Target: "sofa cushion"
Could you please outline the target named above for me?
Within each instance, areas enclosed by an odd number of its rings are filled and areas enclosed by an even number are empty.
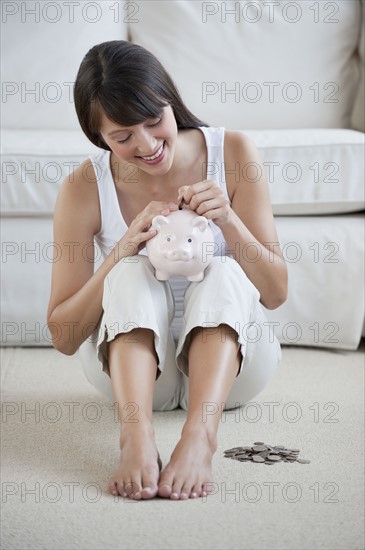
[[[364,155],[365,137],[363,133],[351,130],[319,129],[304,129],[300,130],[258,130],[244,132],[252,138],[258,147],[268,177],[274,215],[310,215],[343,213],[363,210],[365,206],[364,189]],[[253,167],[250,177],[254,178],[256,172]]]
[[[84,161],[89,154],[99,150],[84,135],[81,131],[63,130],[56,131],[46,130],[2,130],[1,146],[2,194],[2,214],[9,216],[23,215],[28,216],[50,216],[53,212],[56,199],[60,186],[65,177]]]
[[[364,264],[363,260],[364,244],[364,220],[361,214],[349,214],[344,216],[277,217],[276,222],[280,244],[289,271],[289,293],[287,302],[275,310],[266,310],[267,322],[260,337],[269,338],[273,329],[281,343],[288,345],[302,345],[348,349],[358,349],[364,317]],[[2,281],[1,290],[2,318],[1,345],[51,345],[51,340],[46,321],[48,303],[50,292],[52,263],[59,258],[59,253],[52,243],[52,219],[48,218],[4,218],[0,220],[2,240]],[[243,331],[244,327],[236,327]]]
[[[276,2],[240,1],[230,2],[178,1],[139,1],[138,22],[130,25],[130,39],[154,53],[174,78],[189,109],[211,126],[225,126],[231,129],[293,128],[321,127],[326,128],[349,128],[351,115],[359,84],[360,60],[356,52],[359,44],[361,25],[361,2],[357,0],[338,0],[334,2]]]
[[[274,214],[290,215],[344,213],[362,210],[364,206],[364,187],[363,183],[364,165],[364,133],[348,130],[315,129],[298,130],[280,130],[246,131],[258,147],[267,172]],[[39,216],[52,214],[60,185],[64,178],[90,154],[99,150],[88,141],[81,131],[59,131],[3,130],[2,138],[2,213],[9,216],[20,215]],[[244,172],[254,182],[258,172],[254,167],[236,167]],[[209,172],[213,180],[215,167],[210,165]]]
[[[80,63],[89,49],[96,44],[104,41],[118,39],[127,39],[127,29],[128,15],[122,0],[91,2],[84,0],[76,2],[39,2],[14,0],[2,3],[2,28],[1,39],[2,61],[2,127],[19,128],[77,129],[78,125],[73,99],[73,86]]]
[[[287,264],[289,277],[288,298],[284,304],[275,310],[266,310],[267,320],[274,323],[275,331],[280,343],[300,345],[351,349],[355,349],[360,341],[364,317],[364,214],[349,214],[341,216],[323,216],[277,217],[276,223],[280,245]],[[268,337],[267,329],[262,337]]]

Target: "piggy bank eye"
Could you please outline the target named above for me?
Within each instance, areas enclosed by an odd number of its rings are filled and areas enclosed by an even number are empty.
[[[192,241],[192,239],[190,238],[188,238],[188,242],[191,243]]]
[[[164,241],[166,243],[170,243],[174,241],[175,239],[175,235],[171,234],[169,234],[165,236]]]

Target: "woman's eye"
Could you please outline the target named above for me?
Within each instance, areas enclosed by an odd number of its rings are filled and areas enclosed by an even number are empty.
[[[118,140],[117,143],[124,143],[128,141],[130,137],[129,135],[126,139],[122,140]]]
[[[154,127],[158,126],[161,122],[162,120],[162,116],[158,121],[150,125],[150,127]]]

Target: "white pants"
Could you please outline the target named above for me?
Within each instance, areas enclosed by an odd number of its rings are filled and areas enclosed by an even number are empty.
[[[272,331],[268,330],[268,323],[259,300],[260,294],[236,261],[228,257],[214,257],[213,262],[207,267],[203,281],[189,283],[184,296],[184,310],[178,342],[173,339],[171,324],[174,317],[174,297],[169,283],[155,279],[153,267],[146,256],[139,255],[121,260],[109,273],[104,281],[103,314],[97,329],[92,336],[79,347],[79,354],[86,377],[93,386],[114,402],[109,370],[106,344],[118,336],[133,345],[133,336],[127,333],[136,328],[147,328],[153,331],[159,371],[154,390],[153,411],[167,411],[177,408],[188,409],[188,354],[191,330],[195,327],[206,327],[204,345],[209,346],[209,339],[222,323],[237,331],[242,358],[239,371],[225,403],[217,405],[223,409],[231,409],[245,404],[262,391],[272,380],[282,356],[279,342]]]

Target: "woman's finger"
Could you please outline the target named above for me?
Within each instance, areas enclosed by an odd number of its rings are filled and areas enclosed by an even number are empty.
[[[219,189],[218,191],[214,189],[209,189],[209,190],[195,194],[190,201],[189,206],[192,210],[198,211],[198,207],[204,202],[217,199],[224,201],[225,196]]]
[[[196,213],[200,215],[204,215],[209,212],[220,208],[225,209],[228,205],[229,204],[225,202],[227,201],[223,201],[219,198],[213,198],[213,199],[202,201],[199,205],[195,210]]]
[[[202,192],[210,190],[214,193],[216,190],[220,191],[218,184],[213,180],[203,180],[205,181],[198,182],[187,187],[185,191],[183,196],[186,203],[190,205],[192,198]]]

